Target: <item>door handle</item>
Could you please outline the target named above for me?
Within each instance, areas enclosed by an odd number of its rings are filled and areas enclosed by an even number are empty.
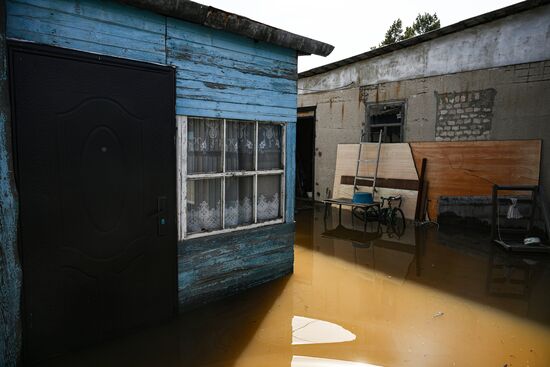
[[[159,196],[157,200],[157,232],[158,236],[162,236],[166,235],[168,220],[167,222],[166,212],[167,198],[164,196]]]

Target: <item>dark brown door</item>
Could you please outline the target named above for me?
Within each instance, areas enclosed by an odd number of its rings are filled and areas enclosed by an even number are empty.
[[[173,315],[176,302],[175,149],[174,73],[171,69],[47,47],[12,44],[10,53],[18,185],[20,196],[20,221],[24,284],[24,356],[28,363],[106,339],[125,331],[156,323]]]

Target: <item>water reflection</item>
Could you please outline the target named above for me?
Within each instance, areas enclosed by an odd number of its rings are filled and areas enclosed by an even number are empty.
[[[313,357],[305,356],[293,356],[291,367],[383,367],[381,366],[359,362],[355,362],[339,360],[322,358]]]
[[[337,324],[322,320],[299,316],[294,316],[292,319],[292,345],[314,344],[327,343],[338,343],[356,340],[356,336],[348,330]]]
[[[370,222],[365,233],[361,223],[354,222],[351,216],[341,223],[335,219],[321,222],[319,218],[321,214],[318,208],[315,217],[311,222],[313,242],[317,244],[316,250],[335,256],[361,267],[378,271],[395,280],[411,281],[420,285],[427,286],[503,310],[550,326],[550,310],[541,311],[541,304],[550,305],[550,295],[545,295],[544,288],[550,284],[550,256],[543,254],[510,254],[491,244],[488,233],[457,227],[443,227],[438,231],[434,228],[415,227],[412,223],[408,223],[406,230],[400,237],[382,225]],[[332,240],[325,242],[318,238]]]
[[[323,229],[319,237],[331,240],[332,245],[346,248],[352,246],[354,264],[382,270],[392,276],[404,279],[414,262],[415,274],[420,277],[422,248],[424,243],[426,230],[418,228],[411,223],[397,234],[391,227],[375,221],[368,222],[366,226],[348,213],[348,221],[339,218],[335,226],[336,221],[329,214],[328,218],[323,217]],[[318,224],[314,224],[313,237],[318,239]],[[319,222],[317,217],[315,223]],[[401,264],[406,264],[405,268]]]
[[[401,237],[369,227],[366,236],[360,222],[352,224],[348,214],[343,216],[341,229],[336,220],[324,224],[322,209],[301,212],[297,217],[294,274],[235,296],[183,314],[171,324],[49,362],[44,365],[65,366],[202,367],[290,367],[439,366],[550,366],[550,262],[547,255],[510,255],[491,245],[483,234],[470,233],[458,228],[421,230],[409,224]]]

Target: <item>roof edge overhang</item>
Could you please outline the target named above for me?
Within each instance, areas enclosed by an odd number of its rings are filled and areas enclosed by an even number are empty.
[[[226,31],[253,39],[257,41],[261,41],[296,50],[301,55],[308,55],[313,54],[321,56],[327,56],[335,49],[332,45],[305,37],[274,27],[262,23],[242,16],[209,6],[204,5],[188,0],[119,0],[120,2],[170,17],[176,18],[193,23],[202,25],[211,28]]]

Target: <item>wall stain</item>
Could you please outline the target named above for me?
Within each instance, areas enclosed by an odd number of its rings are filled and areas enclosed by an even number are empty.
[[[214,89],[219,89],[221,90],[229,88],[227,86],[227,85],[222,84],[218,83],[208,82],[203,82],[204,85],[209,88]]]

